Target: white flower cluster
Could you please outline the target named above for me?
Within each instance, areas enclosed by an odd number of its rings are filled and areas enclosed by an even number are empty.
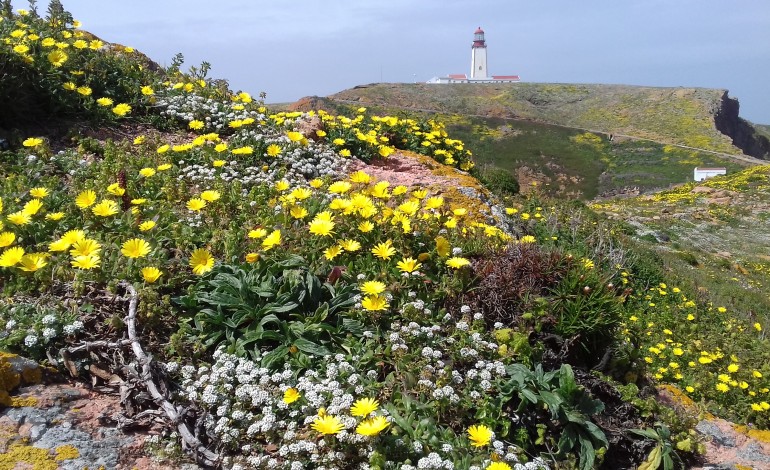
[[[79,320],[74,321],[68,325],[64,325],[64,326],[65,327],[61,329],[63,330],[65,335],[73,335],[79,331],[83,329],[83,322]]]
[[[35,346],[38,342],[38,337],[34,334],[29,334],[25,337],[24,342],[25,346],[29,348]]]
[[[321,373],[309,369],[295,380],[296,372],[288,366],[281,372],[271,371],[250,360],[225,353],[220,349],[214,354],[216,362],[211,367],[173,366],[166,365],[167,370],[178,370],[183,379],[182,397],[200,405],[207,413],[203,421],[209,435],[242,456],[230,458],[230,466],[239,465],[243,468],[293,469],[298,468],[348,468],[350,455],[327,446],[323,440],[317,440],[315,430],[308,435],[307,427],[317,418],[320,409],[340,419],[345,429],[334,437],[337,443],[356,445],[364,462],[373,450],[367,438],[353,432],[359,420],[349,414],[356,397],[362,396],[366,390],[364,383],[376,379],[378,372],[371,370],[362,374],[341,355],[330,357]],[[288,388],[295,388],[302,396],[302,401],[288,404],[283,401],[284,394]],[[265,452],[267,444],[278,446],[276,452]]]
[[[442,459],[440,455],[436,452],[432,452],[426,457],[421,458],[418,462],[417,467],[418,469],[433,470],[454,470],[454,463],[450,460]]]
[[[485,340],[481,333],[472,331],[467,321],[461,321],[454,324],[422,326],[415,322],[404,324],[396,322],[391,325],[390,330],[385,336],[392,352],[402,354],[412,354],[408,357],[420,373],[420,377],[417,383],[417,390],[425,400],[438,402],[440,406],[455,406],[464,398],[476,401],[492,389],[496,381],[504,379],[506,372],[504,364],[497,359],[497,343]],[[424,308],[422,301],[418,300],[409,304],[413,308]],[[470,313],[470,308],[465,306],[460,310],[464,313]]]
[[[227,128],[229,122],[249,118],[261,120],[266,117],[255,110],[237,110],[233,108],[238,104],[205,97],[193,92],[187,93],[177,92],[170,88],[166,92],[157,94],[156,106],[164,108],[159,114],[188,122],[199,118],[204,121],[207,129],[219,131]]]
[[[213,167],[198,156],[197,149],[190,151],[188,160],[179,162],[180,170],[177,178],[199,184],[208,183],[219,180],[227,183],[237,181],[245,188],[263,185],[272,186],[276,181],[287,180],[291,187],[307,187],[310,179],[316,178],[337,179],[344,178],[349,160],[342,158],[328,147],[310,142],[307,147],[289,148],[275,157],[244,158],[231,160],[221,167]],[[241,145],[248,145],[265,136],[259,135],[247,140],[241,139]],[[237,157],[223,152],[221,159]],[[267,145],[277,139],[266,139]]]

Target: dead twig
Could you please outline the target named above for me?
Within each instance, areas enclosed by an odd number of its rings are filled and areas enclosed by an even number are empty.
[[[215,465],[221,457],[205,447],[193,434],[181,418],[177,408],[161,394],[157,385],[153,379],[151,371],[151,360],[144,351],[137,337],[136,326],[136,318],[138,299],[137,290],[129,283],[122,280],[121,284],[130,293],[130,299],[126,323],[128,331],[128,337],[133,353],[141,367],[141,380],[155,402],[160,406],[172,423],[176,423],[178,431],[185,445],[193,450],[198,458],[206,465]]]
[[[132,341],[128,339],[123,339],[123,340],[112,342],[101,340],[99,341],[85,342],[79,345],[66,348],[66,351],[71,354],[83,351],[90,351],[98,349],[107,349],[120,348],[129,345]]]

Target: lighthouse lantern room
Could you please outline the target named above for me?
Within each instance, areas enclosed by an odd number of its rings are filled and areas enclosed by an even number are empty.
[[[474,33],[474,40],[472,46],[472,58],[470,79],[488,79],[487,50],[484,35],[484,31],[479,27]]]

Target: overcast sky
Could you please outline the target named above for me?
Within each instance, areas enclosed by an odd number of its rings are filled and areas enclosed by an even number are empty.
[[[432,77],[452,73],[469,73],[471,36],[478,25],[486,31],[490,74],[520,74],[522,81],[594,83],[725,88],[741,102],[741,116],[754,122],[770,124],[770,0],[596,0],[582,3],[574,0],[305,0],[131,0],[64,0],[64,6],[90,31],[104,39],[137,48],[165,66],[176,52],[183,52],[188,67],[206,60],[213,65],[211,76],[229,79],[232,88],[267,93],[267,102],[286,102],[310,95],[323,96],[365,83],[426,81]],[[26,1],[14,0],[15,7],[27,8]],[[42,12],[48,2],[40,0]]]

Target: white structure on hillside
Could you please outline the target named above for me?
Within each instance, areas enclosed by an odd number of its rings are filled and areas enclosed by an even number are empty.
[[[472,46],[471,69],[471,79],[487,79],[487,47],[485,41],[485,33],[479,26],[474,33],[474,40]]]
[[[425,82],[432,84],[465,83],[508,83],[521,81],[518,75],[494,75],[490,76],[488,71],[487,50],[484,31],[479,27],[474,33],[474,40],[472,44],[471,69],[470,78],[464,74],[450,74],[444,77],[435,77]]]
[[[696,167],[694,170],[694,181],[702,181],[708,178],[720,175],[725,175],[727,170],[723,167],[707,168],[702,168]]]

